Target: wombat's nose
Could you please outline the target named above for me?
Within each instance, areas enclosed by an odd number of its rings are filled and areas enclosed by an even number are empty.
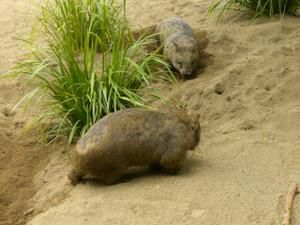
[[[182,71],[182,74],[187,76],[192,75],[192,70],[186,70]]]

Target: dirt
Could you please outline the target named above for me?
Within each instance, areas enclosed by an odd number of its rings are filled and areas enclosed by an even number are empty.
[[[27,143],[21,142],[12,143],[7,137],[2,137],[6,134],[1,133],[0,159],[1,163],[0,168],[1,172],[0,174],[1,178],[0,183],[0,224],[13,224],[17,225],[21,224],[25,224],[27,217],[31,215],[29,200],[33,197],[36,191],[32,182],[34,175],[45,167],[50,150],[42,146],[36,146],[26,147]],[[15,138],[12,135],[11,138]]]
[[[19,107],[15,115],[9,113],[11,108],[26,93],[18,81],[0,81],[0,224],[56,225],[109,224],[155,224],[256,225],[279,225],[286,193],[293,182],[300,183],[300,91],[300,60],[300,35],[299,18],[286,16],[283,20],[276,18],[270,20],[266,18],[250,21],[242,17],[225,24],[217,24],[205,13],[211,1],[201,0],[175,1],[177,0],[153,1],[127,0],[127,14],[131,22],[137,26],[147,26],[155,24],[163,19],[174,15],[181,16],[191,25],[196,32],[205,31],[209,42],[206,49],[205,68],[192,80],[182,81],[175,87],[166,86],[162,92],[167,97],[174,97],[183,101],[191,111],[201,112],[202,137],[200,145],[190,154],[182,171],[176,176],[152,173],[147,170],[129,172],[126,181],[113,186],[107,186],[91,181],[73,188],[69,184],[66,176],[70,169],[68,156],[63,150],[63,143],[55,147],[38,144],[35,137],[25,137],[22,133],[27,122],[34,118],[34,114],[22,114]],[[20,1],[2,0],[0,4],[1,16],[0,21],[1,31],[0,38],[0,73],[5,73],[23,52],[13,37],[18,33],[28,35],[30,26],[23,23],[33,9],[29,0]],[[295,197],[292,225],[300,224],[300,198]]]
[[[0,79],[0,225],[23,225],[30,218],[34,215],[33,205],[30,202],[36,191],[33,181],[35,174],[44,169],[46,166],[50,156],[54,150],[56,146],[48,146],[38,143],[37,139],[34,133],[32,135],[26,134],[25,127],[29,124],[28,121],[32,120],[35,115],[29,114],[23,114],[19,107],[14,112],[10,112],[16,104],[27,91],[22,86],[22,80]],[[30,30],[30,11],[34,9],[29,1],[8,1],[0,1],[0,14],[1,12],[0,23],[1,30],[0,39],[0,75],[5,74],[23,54],[21,45],[16,39],[20,36],[28,34]]]

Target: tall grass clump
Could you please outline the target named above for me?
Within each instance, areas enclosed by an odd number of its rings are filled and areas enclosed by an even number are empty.
[[[21,104],[37,96],[37,102],[42,104],[42,111],[38,121],[47,121],[51,126],[46,133],[47,140],[55,140],[62,135],[67,135],[70,143],[75,137],[80,137],[99,119],[110,112],[130,107],[145,107],[146,98],[143,96],[151,96],[151,81],[162,79],[170,81],[174,80],[168,64],[163,61],[157,51],[146,53],[143,47],[151,42],[153,36],[142,36],[135,41],[126,19],[124,7],[108,0],[56,0],[42,7],[42,13],[38,20],[40,27],[33,29],[32,39],[26,41],[29,51],[24,58],[15,68],[14,74],[24,77],[31,86],[35,85],[35,88],[22,99]],[[33,32],[39,29],[41,32]]]
[[[300,5],[300,0],[213,0],[213,1],[209,9],[209,14],[213,15],[216,14],[218,19],[222,19],[224,13],[233,10],[237,10],[252,13],[254,17],[268,16],[271,17],[276,14],[283,15],[286,13],[290,14],[294,14]]]
[[[89,37],[89,44],[91,44],[95,38],[100,38],[100,46],[108,48],[111,43],[113,38],[112,36],[119,32],[118,29],[124,29],[120,24],[121,22],[124,27],[126,25],[123,17],[125,16],[122,5],[118,4],[113,0],[54,0],[46,3],[45,6],[41,6],[42,12],[42,16],[40,19],[43,24],[45,29],[47,29],[47,35],[59,35],[64,40],[69,40],[75,50],[82,50],[84,47],[88,33],[93,33],[94,37]]]

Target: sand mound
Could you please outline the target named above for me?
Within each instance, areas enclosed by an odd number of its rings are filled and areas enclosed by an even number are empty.
[[[300,181],[299,171],[300,167],[300,99],[299,84],[300,30],[298,18],[286,17],[283,21],[262,19],[254,23],[240,20],[230,24],[215,25],[205,14],[210,1],[201,0],[184,2],[173,0],[160,1],[156,0],[148,1],[128,0],[128,15],[134,24],[142,26],[152,25],[164,18],[174,15],[182,16],[197,31],[206,31],[209,43],[206,49],[205,69],[195,79],[180,83],[178,87],[174,87],[167,93],[168,97],[175,97],[185,102],[190,110],[201,112],[202,140],[196,151],[191,152],[183,169],[178,176],[170,176],[162,174],[152,174],[147,170],[129,175],[128,181],[112,186],[105,186],[96,182],[88,182],[71,189],[66,178],[69,168],[68,156],[59,150],[51,155],[45,169],[34,167],[33,174],[39,171],[34,178],[30,178],[32,188],[38,191],[31,202],[35,213],[39,213],[27,225],[41,225],[124,224],[175,224],[236,225],[243,224],[278,225],[283,211],[283,206],[285,195],[291,183]],[[6,164],[6,171],[0,163],[2,183],[3,171],[8,174],[4,183],[14,183],[13,179],[20,180],[11,173],[14,164]],[[0,141],[9,144],[23,152],[26,157],[34,152],[26,153],[27,146],[21,148],[21,144],[12,142],[13,138],[8,138],[2,135]],[[293,224],[300,224],[300,200],[298,195],[294,203]],[[13,117],[3,115],[0,119],[4,133],[11,129]],[[4,104],[9,104],[16,99],[16,95],[10,99],[2,96]],[[16,154],[11,154],[10,158],[0,158],[1,162],[12,162]],[[6,94],[14,93],[11,85]],[[23,165],[16,168],[17,173]]]

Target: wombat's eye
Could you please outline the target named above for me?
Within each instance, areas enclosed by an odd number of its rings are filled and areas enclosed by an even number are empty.
[[[179,65],[177,66],[181,68],[182,67],[182,63],[177,61],[176,64]]]
[[[199,126],[197,123],[195,123],[191,124],[192,131],[193,130],[198,130]]]

